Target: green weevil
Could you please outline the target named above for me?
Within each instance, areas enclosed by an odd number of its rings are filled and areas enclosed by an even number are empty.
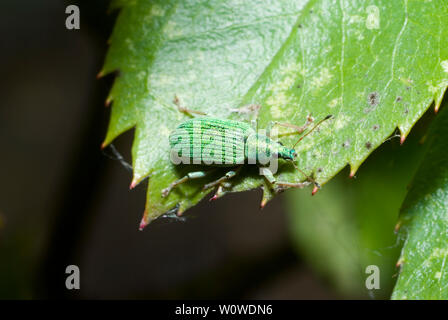
[[[292,148],[285,147],[282,143],[271,138],[270,133],[273,126],[278,125],[292,128],[298,133],[302,133],[314,120],[309,115],[306,122],[302,127],[287,123],[270,122],[266,129],[266,134],[258,134],[255,120],[251,124],[241,121],[206,117],[204,113],[187,109],[181,106],[176,96],[174,101],[180,111],[190,115],[197,114],[204,116],[190,119],[185,121],[172,131],[169,137],[171,158],[174,164],[198,164],[207,166],[232,167],[225,175],[218,179],[204,185],[203,189],[206,190],[218,186],[218,190],[211,200],[215,199],[221,195],[223,184],[237,174],[243,165],[248,164],[258,165],[260,169],[260,174],[264,176],[269,183],[277,188],[294,187],[302,188],[313,182],[316,190],[320,187],[317,182],[302,171],[294,164],[297,154],[294,149],[295,145],[314,130],[324,121],[333,117],[329,115],[322,119],[300,138]],[[294,183],[277,181],[272,171],[267,165],[278,158],[293,162],[294,166],[306,177],[306,181]],[[180,179],[175,181],[162,191],[162,197],[167,197],[175,187],[189,180],[202,178],[206,177],[209,171],[196,171],[189,173]],[[259,105],[251,105],[242,110],[258,111]]]

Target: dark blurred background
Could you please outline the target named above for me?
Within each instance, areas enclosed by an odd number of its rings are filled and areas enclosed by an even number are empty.
[[[116,13],[107,13],[108,1],[60,1],[56,0],[24,1],[3,0],[0,5],[0,26],[2,76],[0,80],[1,103],[0,116],[0,298],[208,298],[329,298],[334,296],[296,255],[289,241],[284,210],[280,196],[262,211],[258,209],[261,194],[257,191],[231,195],[212,203],[205,201],[189,211],[187,222],[158,221],[141,233],[138,228],[145,201],[145,184],[129,192],[130,174],[117,162],[106,157],[99,147],[105,135],[109,113],[103,102],[114,77],[97,80],[96,75],[100,69],[107,49],[107,39],[112,29]],[[65,287],[65,267],[70,264],[78,265],[81,271],[81,290],[68,291]],[[65,7],[70,4],[78,4],[81,12],[81,30],[65,29]],[[133,131],[118,139],[115,144],[128,160]]]
[[[145,202],[145,183],[130,192],[128,188],[132,176],[119,163],[105,156],[100,148],[107,126],[109,109],[104,107],[104,101],[113,80],[113,75],[97,81],[96,75],[100,69],[107,49],[107,42],[117,13],[107,13],[108,1],[60,1],[56,0],[24,1],[2,0],[0,6],[0,58],[2,74],[0,81],[1,104],[0,115],[0,298],[158,298],[237,298],[298,299],[369,298],[364,293],[344,292],[320,272],[315,274],[313,266],[292,241],[284,193],[277,197],[262,212],[258,209],[261,192],[255,191],[229,195],[213,203],[206,200],[187,212],[187,222],[159,219],[141,233],[138,228]],[[70,4],[78,4],[81,11],[81,30],[65,29],[65,7]],[[65,267],[71,264],[77,265],[81,272],[81,289],[68,291],[65,287]],[[131,130],[116,141],[115,146],[129,160],[133,134]],[[391,237],[393,249],[392,262],[399,248]],[[349,183],[345,169],[338,180]],[[390,143],[389,149],[398,148],[398,140]]]

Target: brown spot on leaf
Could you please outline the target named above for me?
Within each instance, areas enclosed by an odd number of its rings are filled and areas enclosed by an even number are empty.
[[[378,92],[372,92],[368,94],[368,103],[372,106],[374,106],[378,105],[379,101],[379,96]]]
[[[366,142],[365,146],[367,149],[371,149],[372,147],[372,146],[371,142]]]

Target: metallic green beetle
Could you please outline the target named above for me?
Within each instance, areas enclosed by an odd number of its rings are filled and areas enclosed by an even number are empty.
[[[252,120],[252,124],[240,121],[206,117],[192,118],[180,124],[176,129],[171,132],[169,139],[171,150],[171,160],[176,164],[199,164],[208,166],[235,167],[222,177],[203,186],[205,190],[219,185],[218,191],[212,199],[216,199],[222,192],[222,184],[235,176],[244,164],[252,164],[260,166],[260,172],[270,184],[279,188],[290,187],[296,187],[301,188],[312,183],[319,188],[316,182],[296,167],[300,171],[304,174],[308,181],[296,183],[282,182],[276,180],[273,173],[267,165],[278,158],[293,162],[297,156],[295,149],[285,147],[281,143],[270,138],[270,133],[273,126],[278,125],[292,128],[298,133],[302,133],[313,120],[309,115],[304,126],[298,126],[286,123],[270,122],[266,129],[266,134],[257,134],[256,129],[256,122]],[[162,197],[167,197],[173,188],[189,180],[203,178],[209,173],[205,171],[195,171],[170,184],[167,188],[162,190]],[[181,107],[177,98],[174,99],[180,111],[190,114],[194,113],[204,115],[202,113]],[[321,120],[310,130],[297,141],[298,142],[320,125],[324,121],[332,117],[330,115]],[[254,109],[254,105],[250,105],[248,109]],[[257,111],[260,106],[256,106]]]

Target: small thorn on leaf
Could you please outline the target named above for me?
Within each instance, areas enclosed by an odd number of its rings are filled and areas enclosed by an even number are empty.
[[[315,186],[312,191],[312,196],[313,196],[318,192],[319,188],[316,186]]]
[[[102,143],[100,148],[103,149],[107,147],[108,143],[104,142]]]
[[[404,135],[402,135],[400,139],[400,143],[401,145],[405,142],[406,136]]]
[[[266,198],[262,199],[262,200],[260,204],[260,209],[263,209],[265,207],[267,203],[267,199]]]
[[[210,202],[215,200],[218,199],[218,195],[216,194],[208,200],[210,201]]]
[[[352,170],[349,175],[349,178],[353,178],[354,177],[356,173],[356,169],[352,169]]]
[[[397,267],[395,268],[400,268],[403,264],[404,261],[400,258],[397,262],[395,266]]]
[[[130,185],[129,188],[131,190],[135,188],[138,184],[138,181],[134,180],[133,180]]]
[[[141,220],[139,227],[139,231],[142,231],[148,224],[148,222],[146,220],[146,210],[143,217]]]
[[[96,78],[99,79],[104,76],[104,75],[103,71],[101,71],[97,74]]]
[[[109,107],[111,103],[112,99],[108,98],[105,100],[105,107]]]

